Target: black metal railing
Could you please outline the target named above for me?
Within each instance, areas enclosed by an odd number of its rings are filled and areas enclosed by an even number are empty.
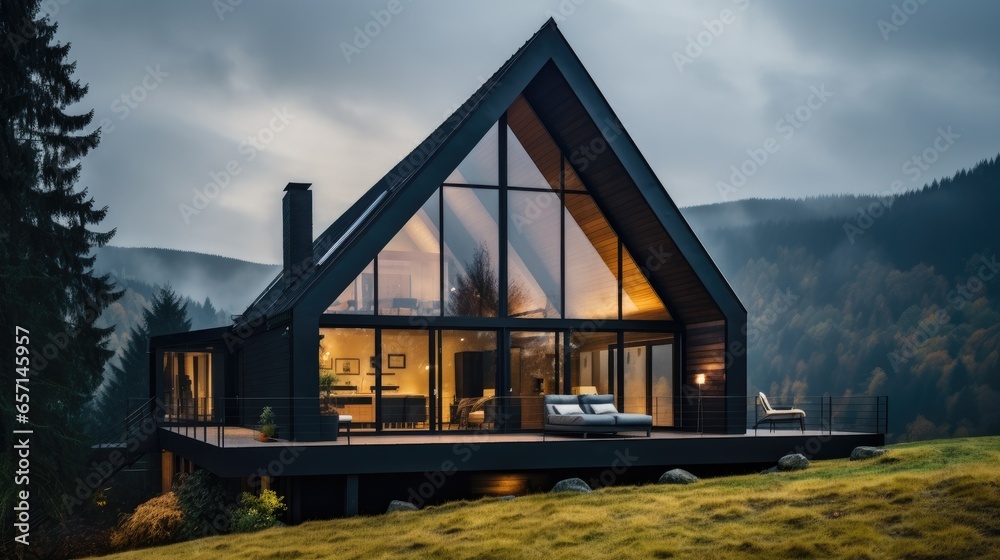
[[[355,435],[380,432],[403,433],[427,433],[433,429],[439,433],[507,433],[542,432],[544,418],[542,396],[513,396],[457,400],[440,406],[421,395],[383,395],[380,405],[376,408],[374,395],[341,394],[315,398],[248,398],[162,399],[157,403],[163,413],[157,416],[162,426],[183,435],[222,447],[249,445],[261,435],[260,416],[265,407],[271,408],[276,428],[275,440],[316,441],[335,441],[351,428]],[[717,433],[767,435],[773,432],[870,433],[887,434],[889,409],[887,396],[801,396],[792,398],[768,397],[773,409],[795,408],[803,412],[804,416],[784,414],[777,419],[767,417],[757,397],[723,397],[691,395],[671,398],[616,398],[622,412],[651,414],[654,430],[673,430],[686,433]]]

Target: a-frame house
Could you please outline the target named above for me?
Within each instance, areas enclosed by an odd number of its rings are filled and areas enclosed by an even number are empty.
[[[555,24],[551,19],[457,110],[314,240],[310,184],[291,183],[284,189],[284,270],[230,327],[154,338],[151,344],[151,380],[168,424],[254,427],[264,405],[277,412],[280,439],[292,442],[335,442],[329,447],[313,444],[277,476],[347,476],[336,492],[347,500],[344,512],[356,511],[357,477],[365,472],[393,472],[388,456],[358,455],[345,467],[337,418],[350,413],[353,437],[398,437],[409,434],[530,434],[541,429],[541,394],[593,392],[614,394],[619,410],[653,415],[654,429],[743,434],[747,426],[746,311]],[[159,438],[171,456],[164,459],[165,477],[193,463],[225,476],[247,477],[258,471],[236,464],[264,451],[208,449],[232,434],[221,428],[197,444],[183,441],[178,428]],[[520,451],[494,449],[463,466],[492,464],[495,469],[538,468]],[[409,451],[408,473],[441,463],[429,443],[423,451]],[[566,454],[540,450],[530,454],[539,461]],[[307,486],[289,483],[289,494],[305,494]]]

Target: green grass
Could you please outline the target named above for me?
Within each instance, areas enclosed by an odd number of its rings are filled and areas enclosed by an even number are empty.
[[[456,502],[419,511],[318,522],[271,529],[256,534],[223,536],[110,556],[115,559],[309,559],[314,558],[359,559],[439,558],[460,559],[709,558],[713,560],[760,557],[775,558],[939,559],[1000,558],[1000,437],[984,437],[895,445],[880,459],[857,462],[835,460],[814,462],[808,470],[791,473],[737,476],[705,480],[690,486],[653,485],[602,489],[589,494],[530,495],[507,501],[492,499]]]

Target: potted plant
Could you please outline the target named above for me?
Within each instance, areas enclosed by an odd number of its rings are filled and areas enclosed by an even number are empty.
[[[337,384],[338,379],[336,375],[330,374],[324,374],[320,376],[319,388],[321,395],[326,398],[329,398],[334,386]]]
[[[270,406],[265,406],[260,416],[258,430],[258,441],[266,442],[277,436],[278,431],[273,410]]]

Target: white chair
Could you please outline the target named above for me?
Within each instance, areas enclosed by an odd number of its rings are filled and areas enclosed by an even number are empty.
[[[804,434],[804,420],[806,415],[805,411],[795,408],[788,408],[776,409],[771,406],[766,396],[762,391],[758,393],[757,401],[764,413],[764,417],[757,420],[754,426],[755,431],[759,424],[766,422],[770,424],[771,431],[774,432],[774,424],[777,422],[791,422],[798,421],[800,424],[800,429]]]

